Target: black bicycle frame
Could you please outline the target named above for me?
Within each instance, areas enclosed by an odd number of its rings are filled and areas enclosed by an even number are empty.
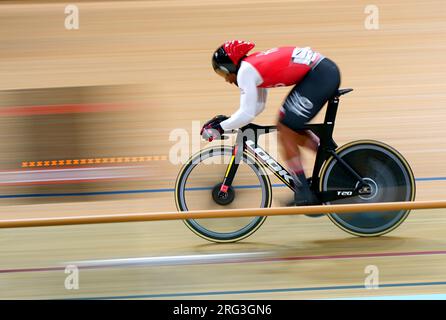
[[[337,111],[339,103],[339,96],[352,90],[352,89],[339,90],[337,95],[329,100],[325,116],[324,123],[316,124],[306,124],[302,130],[309,130],[319,137],[320,141],[320,145],[317,152],[311,180],[311,187],[321,201],[324,202],[361,195],[365,195],[370,193],[370,187],[355,170],[336,153],[337,144],[332,138]],[[277,126],[262,126],[254,124],[249,124],[238,131],[236,142],[233,148],[233,155],[228,166],[220,191],[219,196],[224,196],[228,189],[232,184],[244,151],[248,152],[261,162],[287,186],[294,192],[296,187],[294,180],[288,170],[274,159],[263,149],[257,143],[260,135],[270,133],[277,130]],[[320,192],[316,189],[319,184],[319,173],[325,161],[331,156],[335,157],[346,170],[356,178],[359,182],[354,189],[346,189]]]

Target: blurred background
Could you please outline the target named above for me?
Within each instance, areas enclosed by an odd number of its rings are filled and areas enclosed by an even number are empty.
[[[443,1],[384,1],[230,0],[222,2],[200,0],[126,1],[55,1],[1,1],[0,6],[0,136],[0,210],[3,218],[36,217],[176,210],[173,192],[175,181],[182,164],[176,156],[181,143],[182,160],[207,144],[199,140],[197,131],[202,123],[217,114],[231,114],[238,109],[239,90],[225,82],[213,72],[210,62],[212,52],[227,39],[240,39],[255,42],[257,52],[284,45],[310,46],[336,62],[342,73],[342,86],[356,90],[341,99],[334,137],[339,146],[359,138],[380,140],[398,149],[410,164],[417,179],[417,200],[441,200],[446,192],[446,131],[445,120],[446,90],[444,53],[446,49],[446,7]],[[189,265],[203,278],[189,278],[190,269],[178,269],[176,281],[168,277],[172,270],[112,270],[118,274],[93,274],[78,293],[63,289],[64,272],[32,273],[7,271],[46,268],[69,261],[178,254],[266,251],[329,255],[348,252],[432,250],[445,244],[442,237],[446,219],[429,212],[421,218],[412,218],[388,240],[354,239],[332,226],[328,220],[318,221],[297,217],[274,218],[246,243],[238,245],[214,246],[193,235],[180,221],[113,225],[1,230],[0,263],[7,290],[0,294],[4,298],[17,297],[114,296],[151,293],[184,291],[223,290],[213,276],[230,271],[221,266],[205,271]],[[296,275],[288,262],[248,267],[233,265],[231,273],[243,288],[277,288],[293,282],[309,286],[363,282],[363,265],[356,261],[341,268],[351,272],[343,275],[333,262],[330,269],[308,261]],[[269,91],[266,110],[254,121],[260,124],[274,124],[282,101],[290,88],[277,88]],[[397,278],[398,262],[385,260],[381,265],[389,265],[388,282],[417,281],[419,275],[416,260],[404,279]],[[288,190],[275,187],[273,205],[291,196]],[[308,174],[313,166],[313,155],[305,154],[305,168]],[[226,279],[225,288],[238,289],[238,285]],[[281,297],[308,298],[295,292]],[[261,282],[244,276],[260,273]],[[273,281],[265,275],[270,271],[278,272]],[[445,259],[437,259],[436,266],[444,266]],[[314,297],[327,297],[328,293],[313,293]],[[272,139],[267,146],[277,148]],[[314,121],[323,119],[323,111]],[[106,279],[119,281],[112,285]]]

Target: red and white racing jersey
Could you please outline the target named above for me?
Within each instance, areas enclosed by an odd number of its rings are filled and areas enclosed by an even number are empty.
[[[253,53],[242,61],[240,68],[237,75],[237,84],[241,91],[240,108],[228,119],[221,123],[221,127],[225,130],[229,130],[236,129],[248,124],[253,121],[255,117],[263,111],[265,106],[267,93],[267,88],[275,87],[290,86],[299,83],[312,68],[316,67],[319,62],[325,57],[308,47],[303,48],[293,47],[280,47],[261,52]]]

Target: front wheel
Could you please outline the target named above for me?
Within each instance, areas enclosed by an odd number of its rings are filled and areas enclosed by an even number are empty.
[[[381,142],[366,140],[361,140],[350,143],[338,149],[336,153],[356,171],[371,188],[371,194],[340,199],[326,204],[366,203],[408,201],[413,201],[415,197],[415,180],[411,169],[404,157],[391,147]],[[394,230],[406,219],[411,210],[395,210],[397,211],[347,213],[339,214],[333,213],[328,215],[333,223],[345,231],[358,236],[379,236]],[[330,157],[321,170],[319,191],[352,190],[360,183],[336,158]]]
[[[271,183],[262,165],[248,153],[244,153],[237,170],[237,172],[226,198],[222,199],[217,196],[229,163],[232,159],[232,148],[223,146],[204,149],[189,159],[180,172],[177,179],[175,190],[175,198],[178,211],[229,209],[242,208],[271,207]],[[206,219],[188,219],[183,222],[195,233],[201,237],[214,242],[234,242],[246,238],[257,230],[265,220],[266,216],[257,217],[224,218]]]

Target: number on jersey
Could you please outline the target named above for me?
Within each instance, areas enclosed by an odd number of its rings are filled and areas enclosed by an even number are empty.
[[[303,48],[296,48],[293,50],[292,57],[292,61],[295,63],[309,65],[315,61],[318,55],[318,53],[314,52],[310,47],[307,47]]]

